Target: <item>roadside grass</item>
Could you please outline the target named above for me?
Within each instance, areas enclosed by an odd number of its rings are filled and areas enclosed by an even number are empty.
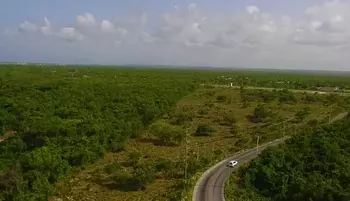
[[[177,103],[169,114],[164,115],[163,120],[175,124],[179,114],[185,116],[190,120],[178,123],[188,133],[187,144],[183,142],[178,146],[162,146],[149,130],[145,130],[138,139],[131,139],[127,144],[124,151],[117,153],[108,153],[96,163],[87,167],[84,171],[74,174],[69,178],[56,184],[58,191],[56,196],[50,198],[51,201],[60,199],[62,200],[105,201],[147,200],[152,201],[175,200],[179,198],[179,194],[187,195],[187,200],[191,200],[191,184],[183,184],[185,166],[186,146],[188,155],[187,180],[197,175],[208,167],[240,150],[253,147],[256,143],[257,136],[259,136],[261,144],[284,136],[283,129],[286,136],[296,133],[300,125],[313,119],[321,121],[325,119],[331,114],[336,114],[335,110],[340,111],[338,107],[330,107],[320,103],[307,104],[300,102],[293,104],[279,104],[276,100],[266,103],[256,100],[249,101],[249,107],[243,108],[239,90],[227,88],[210,88],[202,87],[185,97]],[[132,172],[133,167],[129,165],[130,157],[133,153],[140,156],[135,163],[144,164],[157,164],[157,160],[161,158],[169,160],[172,165],[168,171],[156,173],[154,182],[148,185],[143,190],[139,191],[123,188],[116,184],[116,179],[104,170],[108,164],[117,164],[119,174]],[[253,123],[249,120],[248,116],[253,114],[255,108],[261,103],[275,114],[267,123]],[[205,124],[215,128],[215,132],[208,136],[194,136],[197,128],[200,124]],[[303,122],[297,123],[291,120],[297,111],[309,106],[310,114]]]

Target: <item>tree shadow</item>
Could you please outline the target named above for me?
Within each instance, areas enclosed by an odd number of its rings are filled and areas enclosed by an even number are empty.
[[[258,119],[256,118],[252,115],[247,115],[246,117],[250,122],[255,123],[259,123]]]
[[[136,140],[139,142],[144,143],[151,143],[156,146],[165,146],[166,144],[160,140],[158,139],[145,138],[141,138]]]
[[[145,138],[141,138],[136,140],[139,142],[144,143],[151,143],[156,146],[163,146],[170,147],[174,147],[178,146],[178,144],[172,143],[166,143],[158,139]]]
[[[144,185],[136,184],[131,180],[117,181],[106,180],[100,179],[96,179],[91,182],[93,182],[101,186],[107,188],[111,190],[117,190],[125,192],[144,191],[146,188]]]

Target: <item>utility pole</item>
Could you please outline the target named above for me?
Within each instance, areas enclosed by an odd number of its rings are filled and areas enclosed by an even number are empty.
[[[260,136],[257,136],[257,156],[259,153],[259,142]]]
[[[199,157],[199,145],[200,144],[196,143],[197,151],[196,156],[196,160],[198,163]]]
[[[187,128],[186,128],[185,143],[185,172],[184,175],[186,181],[187,179],[187,165],[188,167],[187,160]]]
[[[329,117],[328,122],[329,124],[331,121],[331,115],[333,103],[331,106],[330,104],[330,109],[328,119]]]
[[[228,185],[230,185],[230,180],[231,174],[229,174],[227,181],[228,179]]]

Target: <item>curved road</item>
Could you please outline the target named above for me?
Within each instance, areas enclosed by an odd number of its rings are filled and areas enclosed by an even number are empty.
[[[253,159],[253,158],[257,156],[257,152],[256,148],[246,151],[228,159],[222,161],[210,169],[205,173],[203,175],[198,181],[194,189],[192,201],[224,201],[224,186],[225,182],[232,170],[232,169],[237,168],[242,164]],[[271,146],[275,146],[283,143],[287,138],[279,139],[263,145],[259,146],[259,152]],[[239,164],[232,168],[226,167],[230,160],[237,160]]]
[[[251,160],[257,156],[257,152],[256,148],[242,152],[228,159],[222,161],[211,168],[205,172],[199,180],[198,180],[193,193],[192,201],[225,201],[224,194],[224,185],[232,170],[238,168],[242,164]],[[275,146],[284,143],[285,140],[290,137],[285,138],[276,140],[266,144],[259,146],[259,152],[271,146]],[[349,113],[345,112],[338,115],[327,123],[330,124],[334,122],[344,118]],[[233,168],[228,168],[227,165],[230,160],[237,160],[238,164]]]

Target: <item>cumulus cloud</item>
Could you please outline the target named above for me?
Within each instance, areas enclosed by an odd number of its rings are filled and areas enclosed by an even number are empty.
[[[114,32],[115,28],[114,26],[110,21],[106,20],[102,20],[101,27],[102,31],[105,32]]]
[[[148,20],[148,15],[145,11],[143,14],[142,12],[141,19],[141,23],[143,26],[147,24]]]
[[[103,63],[107,61],[117,63],[136,63],[188,65],[241,66],[256,67],[295,68],[330,68],[336,66],[340,68],[347,68],[348,59],[347,52],[350,48],[350,3],[339,0],[333,0],[304,9],[304,15],[298,17],[282,16],[275,16],[254,5],[248,5],[244,10],[228,14],[202,12],[200,5],[192,3],[185,7],[174,6],[170,12],[163,13],[160,19],[152,18],[145,12],[131,18],[123,17],[116,19],[99,19],[91,13],[84,13],[77,16],[73,26],[67,27],[54,27],[46,17],[43,23],[25,21],[19,25],[18,31],[24,35],[28,33],[37,33],[43,36],[53,40],[60,39],[72,43],[76,43],[76,54],[80,59],[83,54],[89,58],[93,55],[97,62]]]
[[[49,19],[45,17],[44,20],[45,22],[44,26],[40,27],[40,32],[44,35],[50,35],[51,33],[51,24],[49,20],[47,20]]]
[[[60,32],[56,35],[64,40],[69,41],[67,42],[72,42],[79,41],[83,39],[83,36],[78,32],[77,32],[75,28],[71,27],[65,27],[63,28],[62,28]]]
[[[19,25],[19,29],[17,29],[21,32],[36,32],[38,29],[37,25],[33,23],[26,21],[24,22]]]
[[[254,14],[259,13],[260,10],[259,9],[257,6],[247,6],[246,9],[247,10],[249,14]]]
[[[101,29],[102,33],[109,34],[113,34],[117,36],[124,36],[128,34],[128,31],[126,29],[118,27],[117,29],[114,24],[111,21],[107,20],[102,20],[101,25]]]
[[[189,3],[188,9],[191,13],[193,11],[197,8],[197,4],[193,3],[191,3],[190,5]]]
[[[78,26],[81,27],[94,27],[92,26],[96,25],[96,21],[93,15],[89,13],[86,13],[82,15],[78,15],[76,19],[77,23]]]

